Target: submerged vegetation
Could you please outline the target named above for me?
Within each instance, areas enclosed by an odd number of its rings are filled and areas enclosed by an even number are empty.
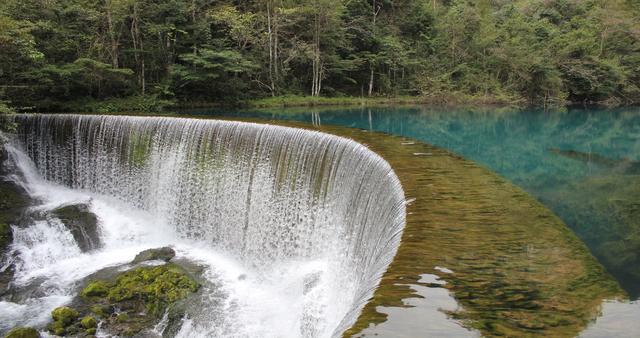
[[[533,336],[567,337],[576,336],[597,316],[603,299],[625,298],[625,293],[591,254],[587,248],[559,218],[522,190],[481,166],[438,148],[403,138],[325,125],[320,130],[348,137],[365,144],[385,158],[392,166],[402,182],[407,199],[414,200],[407,208],[407,222],[403,236],[403,242],[371,301],[366,305],[357,323],[345,333],[344,337],[360,337],[361,330],[388,320],[384,307],[406,307],[407,298],[419,297],[412,285],[447,288],[461,305],[457,312],[448,312],[449,316],[486,336],[526,337]],[[420,282],[424,274],[436,274],[447,284],[441,285]],[[436,267],[444,267],[451,273],[444,273]]]
[[[620,281],[623,287],[629,289],[632,297],[637,298],[640,292],[637,282],[640,278],[640,200],[640,175],[608,174],[610,175],[599,175],[580,181],[568,183],[556,191],[551,190],[541,193],[543,200],[557,206],[555,211],[567,218],[569,223],[582,225],[576,231],[583,240],[592,247],[592,251]]]
[[[400,98],[415,97],[414,101],[438,103],[478,102],[487,103],[521,103],[606,102],[612,104],[628,104],[640,101],[640,3],[636,0],[477,0],[300,0],[296,1],[264,0],[240,1],[177,0],[173,1],[143,0],[4,0],[0,5],[0,112],[11,110],[10,105],[22,109],[106,112],[123,111],[158,111],[171,104],[245,104],[255,99],[295,95],[299,104],[358,103],[365,97]],[[252,105],[294,104],[287,98],[256,102]],[[317,97],[333,98],[324,102]]]

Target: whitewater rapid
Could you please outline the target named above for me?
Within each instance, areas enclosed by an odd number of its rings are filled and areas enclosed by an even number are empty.
[[[3,265],[15,264],[14,288],[35,289],[19,299],[0,301],[0,331],[16,325],[44,326],[52,309],[69,302],[77,293],[82,279],[105,267],[127,264],[141,250],[171,245],[179,258],[186,258],[205,267],[206,283],[202,297],[185,319],[178,337],[337,337],[355,321],[396,252],[405,220],[405,200],[399,181],[387,163],[365,147],[347,139],[311,131],[250,123],[190,119],[63,115],[19,115],[17,136],[6,147],[16,171],[15,179],[38,204],[29,211],[44,213],[65,205],[86,203],[98,219],[102,246],[98,251],[82,252],[70,233],[55,216],[14,227],[13,259]]]

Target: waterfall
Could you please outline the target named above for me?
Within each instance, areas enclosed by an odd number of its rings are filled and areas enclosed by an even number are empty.
[[[321,337],[337,337],[352,325],[377,286],[382,275],[395,255],[405,222],[405,201],[400,182],[387,162],[364,146],[348,139],[313,131],[254,123],[178,118],[72,115],[28,115],[15,116],[18,128],[14,146],[29,157],[40,176],[48,182],[99,198],[111,198],[158,221],[146,225],[150,231],[171,233],[177,243],[193,243],[231,258],[248,271],[275,284],[290,285],[289,276],[302,273],[300,288],[293,288],[286,292],[294,293],[291,311],[297,313],[294,334],[281,332],[276,336]],[[274,270],[289,272],[274,275]],[[261,292],[259,283],[254,292]],[[136,243],[145,244],[139,237]],[[228,332],[222,336],[235,336]]]

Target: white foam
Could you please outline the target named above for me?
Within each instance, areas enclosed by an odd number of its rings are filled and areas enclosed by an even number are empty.
[[[17,258],[16,284],[25,287],[37,280],[42,282],[40,295],[18,304],[0,303],[0,311],[19,314],[1,322],[8,327],[19,323],[18,318],[39,308],[45,315],[53,308],[71,300],[84,278],[103,268],[128,263],[141,250],[170,245],[176,249],[177,257],[195,261],[206,267],[202,298],[187,315],[178,337],[337,337],[354,322],[396,251],[404,222],[405,201],[398,179],[385,161],[358,143],[329,135],[279,127],[228,122],[157,118],[19,115],[20,140],[8,149],[21,174],[14,177],[34,198],[42,201],[36,211],[43,213],[66,204],[87,203],[98,218],[102,247],[94,252],[82,253],[63,224],[53,217],[18,229],[13,248]],[[44,302],[54,294],[56,301]]]

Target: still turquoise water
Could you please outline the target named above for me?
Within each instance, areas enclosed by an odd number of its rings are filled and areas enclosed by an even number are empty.
[[[640,107],[619,109],[570,109],[552,112],[506,109],[457,109],[422,107],[387,107],[383,108],[314,109],[275,109],[267,111],[229,111],[183,112],[215,116],[302,121],[315,124],[330,124],[383,132],[413,138],[444,148],[486,166],[526,190],[561,217],[589,247],[592,252],[635,300],[640,294]]]

